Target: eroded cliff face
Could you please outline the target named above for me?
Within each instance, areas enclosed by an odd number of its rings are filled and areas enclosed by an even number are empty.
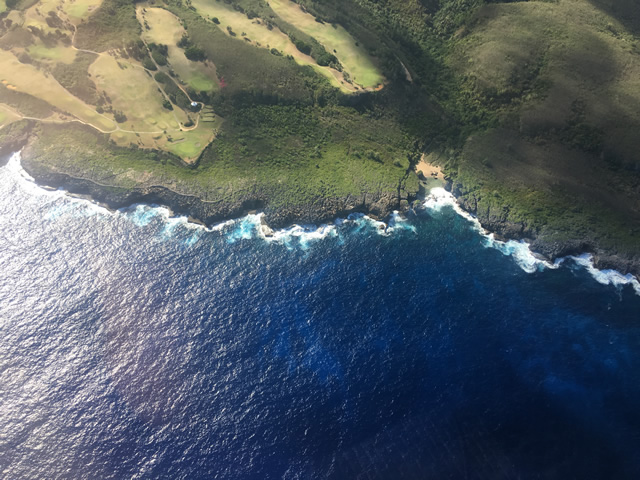
[[[29,155],[24,155],[22,162],[23,168],[40,184],[55,188],[63,188],[72,194],[89,196],[95,201],[113,209],[121,208],[137,203],[153,203],[167,206],[176,214],[187,215],[209,226],[230,219],[242,216],[253,210],[264,210],[266,223],[273,228],[282,228],[295,224],[317,224],[330,222],[338,217],[343,217],[355,212],[364,213],[378,219],[385,219],[395,210],[406,210],[410,202],[416,198],[418,191],[408,191],[403,188],[398,188],[398,195],[385,192],[367,193],[360,196],[334,197],[316,197],[307,203],[295,205],[271,205],[278,202],[267,193],[257,188],[235,198],[217,201],[204,201],[196,196],[176,192],[165,186],[147,186],[132,189],[103,185],[86,178],[80,178],[64,173],[56,172],[41,168],[40,164],[29,159]]]
[[[0,167],[5,165],[13,153],[19,151],[27,144],[31,134],[34,123],[30,121],[20,121],[0,129]]]
[[[401,191],[400,196],[387,193],[368,193],[361,196],[352,196],[333,198],[319,197],[313,202],[308,204],[278,208],[272,208],[268,206],[265,209],[265,218],[268,224],[275,228],[281,228],[295,223],[306,224],[317,224],[330,222],[337,218],[345,217],[352,213],[364,213],[376,219],[385,220],[394,210],[407,211],[410,201],[416,198],[417,192],[411,192]]]
[[[258,210],[265,212],[264,221],[272,228],[283,228],[295,224],[317,224],[326,223],[353,213],[363,213],[384,221],[393,211],[406,211],[411,203],[420,196],[419,187],[409,189],[401,182],[396,192],[382,191],[342,197],[317,196],[304,203],[281,205],[272,192],[262,190],[258,187],[234,197],[213,201],[205,201],[197,196],[177,192],[166,186],[158,185],[127,188],[105,185],[87,178],[81,178],[44,167],[39,163],[31,160],[27,147],[22,160],[23,167],[40,184],[55,188],[63,188],[73,194],[84,195],[112,209],[122,208],[137,203],[153,203],[167,206],[177,214],[188,216],[207,225],[213,225],[229,219],[241,217],[251,211]],[[602,269],[614,269],[624,273],[632,273],[640,278],[640,251],[620,251],[609,246],[603,247],[598,238],[588,235],[558,239],[558,232],[549,226],[535,227],[526,221],[513,221],[509,214],[510,205],[497,203],[488,207],[481,202],[459,182],[450,182],[449,186],[463,208],[477,217],[484,228],[505,238],[529,241],[532,250],[551,260],[568,255],[576,255],[588,252],[593,254],[596,267]],[[5,162],[12,152],[19,150],[28,142],[29,128],[24,128],[16,132],[1,145],[0,158]]]
[[[449,186],[462,208],[474,215],[485,229],[507,239],[524,240],[528,242],[532,251],[552,261],[565,256],[589,253],[593,255],[594,265],[599,269],[613,269],[625,274],[631,273],[640,279],[640,251],[621,251],[612,246],[603,247],[599,239],[587,233],[582,236],[576,236],[560,239],[557,231],[550,226],[534,227],[525,221],[513,221],[509,215],[510,206],[507,204],[497,205],[493,208],[484,206],[479,208],[479,202],[475,196],[465,191],[464,186],[454,181]]]

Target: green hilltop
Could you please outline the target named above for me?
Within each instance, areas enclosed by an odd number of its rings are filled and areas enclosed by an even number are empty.
[[[404,209],[425,189],[415,170],[421,157],[443,169],[462,205],[477,215],[487,227],[511,237],[533,239],[537,250],[550,256],[587,250],[600,254],[601,264],[640,272],[640,12],[636,0],[573,0],[502,2],[471,0],[162,0],[139,2],[126,0],[3,0],[0,7],[0,140],[7,146],[30,129],[25,166],[44,177],[63,175],[124,191],[160,186],[214,204],[235,203],[267,209],[276,223],[326,220],[332,215],[358,210],[384,216],[394,209]]]

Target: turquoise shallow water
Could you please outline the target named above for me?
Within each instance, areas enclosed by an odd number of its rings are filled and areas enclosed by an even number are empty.
[[[353,217],[331,227],[290,229],[268,242],[258,235],[259,219],[251,216],[207,230],[170,217],[165,209],[140,205],[113,213],[60,192],[47,192],[25,179],[15,160],[0,170],[0,473],[1,478],[249,478],[523,478],[636,479],[640,473],[640,297],[630,282],[612,273],[588,272],[586,259],[568,260],[553,269],[534,261],[522,245],[493,243],[441,199],[405,221],[395,220],[386,232],[367,218]]]

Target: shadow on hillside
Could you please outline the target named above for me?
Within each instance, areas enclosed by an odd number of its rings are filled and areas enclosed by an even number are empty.
[[[631,32],[637,35],[640,34],[640,0],[589,0],[593,5],[609,14],[621,23]]]

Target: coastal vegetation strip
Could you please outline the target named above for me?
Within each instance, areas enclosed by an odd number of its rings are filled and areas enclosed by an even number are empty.
[[[245,110],[223,125],[223,133],[205,152],[197,168],[186,168],[174,157],[151,152],[113,147],[104,136],[86,128],[43,124],[37,127],[24,157],[33,169],[68,174],[118,188],[145,188],[155,185],[164,185],[181,194],[195,196],[207,202],[231,203],[251,200],[273,209],[282,207],[290,209],[324,200],[352,198],[353,209],[365,203],[367,197],[386,195],[389,203],[380,209],[385,215],[418,192],[418,184],[414,175],[403,180],[410,166],[411,147],[398,129],[384,120],[372,120],[378,139],[372,142],[358,133],[362,120],[356,115],[330,108],[319,118],[304,110],[296,110],[289,107],[257,107]],[[237,156],[238,148],[245,154]]]

